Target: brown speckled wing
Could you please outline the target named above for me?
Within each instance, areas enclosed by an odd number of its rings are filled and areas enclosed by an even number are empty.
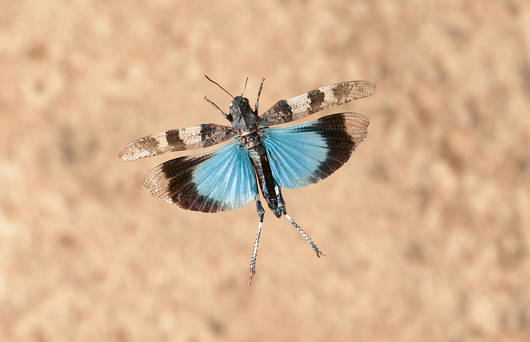
[[[206,147],[218,144],[232,138],[235,134],[231,127],[214,124],[201,124],[201,125],[180,129],[174,129],[144,137],[131,142],[122,148],[119,154],[119,158],[125,161],[130,161],[153,156],[169,152],[188,150]]]
[[[343,82],[318,88],[301,95],[285,100],[280,100],[272,107],[260,116],[260,126],[265,127],[290,122],[333,106],[341,105],[352,101],[370,96],[375,93],[376,86],[373,82],[367,81],[359,80],[355,81]]]

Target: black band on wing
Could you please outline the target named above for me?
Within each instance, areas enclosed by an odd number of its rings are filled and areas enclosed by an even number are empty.
[[[327,177],[344,164],[350,157],[356,147],[356,143],[348,132],[348,128],[346,125],[346,118],[342,115],[329,115],[318,119],[313,130],[324,138],[327,144],[328,148],[326,159],[322,161],[319,167],[319,173],[323,174]]]
[[[182,208],[196,211],[209,212],[218,212],[222,203],[218,201],[208,198],[200,194],[197,190],[197,185],[193,180],[193,172],[198,164],[210,157],[207,155],[197,157],[193,158],[184,157],[171,160],[163,164],[161,170],[168,181],[167,187],[168,197],[171,203],[175,203]]]
[[[276,181],[281,187],[293,189],[315,183],[329,176],[345,163],[359,144],[365,139],[369,122],[366,116],[356,113],[341,113],[323,117],[316,120],[292,126],[264,129],[262,134],[264,143],[268,153],[272,172]]]
[[[182,208],[196,211],[209,212],[225,211],[236,209],[250,202],[257,192],[256,181],[253,168],[246,151],[240,147],[236,141],[224,145],[210,152],[173,159],[157,166],[146,175],[144,185],[154,196],[175,204]]]

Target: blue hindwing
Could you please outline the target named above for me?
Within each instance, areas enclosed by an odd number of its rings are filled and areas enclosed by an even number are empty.
[[[147,174],[144,184],[155,196],[176,204],[183,208],[197,211],[210,212],[233,210],[248,204],[254,197],[257,192],[257,184],[252,164],[246,150],[234,140],[212,151],[174,159],[161,164]]]
[[[355,113],[341,113],[326,116],[315,120],[296,125],[276,128],[266,128],[262,133],[262,140],[266,148],[273,176],[280,187],[293,189],[315,183],[329,176],[347,161],[357,145],[365,139],[369,120],[364,115]]]

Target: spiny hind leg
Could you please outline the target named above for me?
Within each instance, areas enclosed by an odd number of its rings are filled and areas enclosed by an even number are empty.
[[[304,238],[315,252],[317,257],[324,256],[326,255],[317,247],[317,246],[311,239],[295,221],[287,214],[284,201],[279,186],[276,185],[275,188],[276,195],[278,199],[278,206],[284,215],[296,229]]]
[[[326,255],[317,247],[317,246],[311,239],[302,229],[286,212],[284,215],[291,223],[304,238],[308,243],[316,254],[317,257],[324,256]]]
[[[250,264],[250,277],[248,282],[250,284],[255,273],[255,268],[257,256],[258,247],[259,243],[263,221],[264,215],[264,210],[259,197],[259,193],[256,193],[255,199],[256,203],[256,208],[259,220],[257,234],[256,239],[254,245],[253,251]]]

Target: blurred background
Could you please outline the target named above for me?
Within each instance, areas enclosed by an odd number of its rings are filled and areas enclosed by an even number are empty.
[[[530,3],[526,1],[270,1],[264,2],[148,1],[0,1],[0,341],[444,341],[530,341],[530,149]],[[267,210],[254,283],[248,287],[248,265],[258,222],[253,203],[235,212],[206,214],[182,210],[152,197],[142,186],[144,173],[159,163],[183,153],[125,163],[116,158],[120,148],[133,139],[156,132],[210,122],[225,124],[218,112],[202,100],[205,95],[227,109],[229,98],[203,78],[206,73],[236,94],[248,75],[247,95],[253,103],[261,76],[266,78],[260,106],[263,111],[282,98],[294,96],[323,85],[354,79],[372,80],[379,86],[374,96],[325,112],[358,111],[371,117],[368,138],[336,174],[315,186],[283,192],[289,212],[328,255],[319,260],[286,220],[278,220]]]

